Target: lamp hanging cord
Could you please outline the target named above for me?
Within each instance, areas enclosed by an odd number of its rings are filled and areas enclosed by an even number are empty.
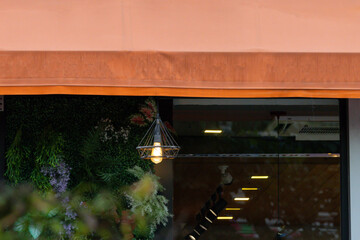
[[[155,98],[156,108],[156,119],[160,119],[160,111],[159,108],[160,110],[159,105],[159,98],[157,97]]]

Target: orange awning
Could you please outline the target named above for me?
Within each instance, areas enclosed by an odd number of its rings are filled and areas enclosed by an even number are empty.
[[[210,97],[252,98],[277,97],[310,97],[333,98],[360,98],[360,54],[356,53],[253,53],[165,52],[54,52],[50,51],[40,52],[27,51],[21,52],[2,51],[0,55],[0,95],[41,94],[79,94],[102,95],[155,96]]]

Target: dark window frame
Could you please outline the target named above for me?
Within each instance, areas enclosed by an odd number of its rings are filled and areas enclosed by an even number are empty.
[[[339,99],[339,105],[340,127],[340,137],[341,151],[340,174],[341,178],[340,182],[341,186],[340,185],[341,197],[341,239],[343,240],[350,239],[350,211],[349,196],[350,192],[349,188],[350,184],[349,173],[349,129],[348,125],[349,121],[348,116],[348,99]]]

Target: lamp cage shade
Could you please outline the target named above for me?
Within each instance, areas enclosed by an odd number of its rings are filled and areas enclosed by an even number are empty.
[[[180,148],[174,139],[171,134],[158,115],[140,142],[136,149],[138,150],[139,154],[142,159],[148,159],[156,163],[160,163],[164,159],[175,159],[180,149]]]

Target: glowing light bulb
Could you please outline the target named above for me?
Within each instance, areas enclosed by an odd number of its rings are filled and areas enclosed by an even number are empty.
[[[151,161],[156,164],[161,163],[162,161],[162,152],[161,143],[159,142],[154,142],[154,148],[152,148],[151,157]]]

